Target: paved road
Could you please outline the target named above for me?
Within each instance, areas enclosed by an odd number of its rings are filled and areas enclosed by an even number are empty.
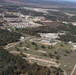
[[[30,38],[31,37],[27,37],[26,39],[21,40],[18,42],[9,44],[4,47],[4,49],[8,49],[20,43],[21,42],[22,42]]]
[[[75,65],[70,75],[74,75],[72,74],[74,73],[76,68],[76,63]]]
[[[59,47],[55,50],[56,52],[59,48]]]
[[[64,70],[64,75],[68,75],[67,74]]]

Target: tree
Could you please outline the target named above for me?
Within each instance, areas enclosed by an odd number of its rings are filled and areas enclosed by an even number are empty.
[[[50,48],[53,49],[54,48],[52,44]]]
[[[51,46],[48,46],[48,49],[51,49]]]
[[[54,51],[54,54],[58,54],[57,51]]]
[[[38,50],[39,49],[37,45],[35,48],[35,50]]]
[[[51,53],[49,53],[49,57],[52,58],[55,56]]]
[[[43,45],[41,45],[41,48],[47,48]]]
[[[35,42],[32,42],[32,45],[38,46],[37,45]]]
[[[47,56],[47,54],[45,53],[42,54],[45,56]]]
[[[56,57],[57,60],[60,60],[60,56],[58,54]]]
[[[59,45],[62,47],[65,45],[61,44]]]
[[[20,42],[19,45],[21,48],[23,43],[21,42]]]

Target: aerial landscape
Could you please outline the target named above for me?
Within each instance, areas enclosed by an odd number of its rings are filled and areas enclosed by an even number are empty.
[[[0,75],[76,75],[76,0],[0,0]]]

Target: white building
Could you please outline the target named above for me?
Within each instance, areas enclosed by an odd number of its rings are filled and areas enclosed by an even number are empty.
[[[26,38],[22,36],[21,37],[22,40]]]
[[[72,49],[76,50],[76,43],[72,43],[73,47]]]
[[[42,38],[53,39],[59,38],[58,34],[52,33],[39,33]]]

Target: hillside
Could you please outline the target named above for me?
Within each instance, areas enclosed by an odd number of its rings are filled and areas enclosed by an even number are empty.
[[[60,68],[56,68],[52,67],[49,69],[50,68],[40,66],[35,63],[36,64],[30,64],[25,60],[24,60],[19,56],[15,56],[11,54],[7,51],[0,47],[0,75],[21,75],[19,74],[26,75],[51,75],[51,74],[55,75],[59,75],[62,71]]]
[[[0,29],[0,46],[3,46],[8,44],[9,43],[15,42],[19,41],[19,40],[21,36],[21,34],[15,32],[11,32],[7,30]],[[10,39],[10,40],[9,41],[9,39]]]

